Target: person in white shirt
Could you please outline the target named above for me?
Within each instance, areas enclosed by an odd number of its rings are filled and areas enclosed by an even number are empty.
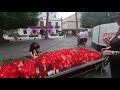
[[[80,41],[79,45],[84,45],[84,43],[85,33],[82,29],[80,33],[79,32],[79,37]]]
[[[89,35],[87,30],[85,30],[84,33],[85,37],[84,35],[84,45],[86,48],[87,38],[88,40],[88,35]]]
[[[80,32],[76,35],[78,36],[77,41],[77,46],[81,45],[80,44],[80,38],[79,34]]]

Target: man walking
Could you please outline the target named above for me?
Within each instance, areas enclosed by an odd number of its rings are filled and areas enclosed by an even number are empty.
[[[85,45],[84,44],[85,32],[82,30],[81,31],[79,34],[79,46],[81,45]]]

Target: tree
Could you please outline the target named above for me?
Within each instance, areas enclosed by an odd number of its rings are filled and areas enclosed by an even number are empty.
[[[48,36],[48,24],[49,16],[49,12],[45,13],[47,14],[46,21],[46,28],[45,35],[45,39],[46,39],[50,38]]]
[[[76,17],[76,36],[78,33],[78,19],[77,12],[75,13]]]
[[[39,19],[38,18],[38,14],[40,13],[36,12],[0,12],[0,41],[4,40],[3,35],[4,31],[8,31],[12,29],[26,28],[30,26],[34,26],[37,25]]]
[[[81,26],[84,28],[93,28],[95,26],[102,24],[111,23],[115,21],[110,19],[112,18],[112,17],[118,14],[118,12],[83,12],[82,15],[81,22]]]
[[[6,31],[8,30],[4,30],[3,34],[4,32],[4,35],[12,35],[10,36],[14,37],[15,40],[18,40],[18,34],[19,36],[17,29],[12,29],[10,30]]]

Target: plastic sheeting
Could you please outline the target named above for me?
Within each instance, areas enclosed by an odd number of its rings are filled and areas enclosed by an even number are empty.
[[[93,31],[92,42],[96,43],[98,45],[104,46],[108,46],[109,42],[109,39],[114,36],[118,29],[118,26],[116,22],[114,23],[112,23],[99,25],[93,28]],[[106,43],[106,41],[107,41],[107,42]]]

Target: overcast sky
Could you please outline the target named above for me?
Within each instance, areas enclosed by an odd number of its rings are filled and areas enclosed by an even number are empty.
[[[74,14],[76,12],[57,12],[59,16],[57,17],[59,18],[63,17],[61,18],[63,19],[69,16]]]

